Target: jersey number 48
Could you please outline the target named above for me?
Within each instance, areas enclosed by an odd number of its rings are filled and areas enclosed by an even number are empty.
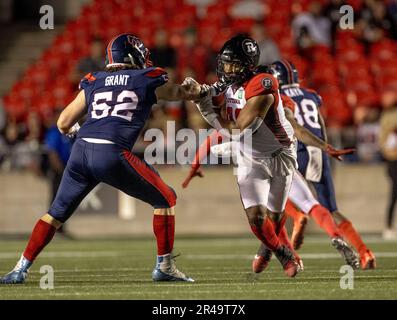
[[[300,103],[300,108],[295,108],[295,119],[296,117],[298,123],[303,126],[306,124],[315,129],[320,129],[321,127],[320,123],[319,122],[319,116],[317,106],[314,101],[313,101],[309,99],[303,99]]]
[[[100,119],[109,116],[113,116],[122,118],[131,122],[133,113],[131,111],[137,108],[138,101],[138,97],[134,91],[124,90],[117,95],[116,102],[115,106],[110,106],[107,102],[113,101],[113,92],[111,91],[96,93],[93,99],[91,116],[95,119]],[[126,103],[125,100],[129,100]]]

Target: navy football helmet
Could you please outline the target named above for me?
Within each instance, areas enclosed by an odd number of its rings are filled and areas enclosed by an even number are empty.
[[[230,85],[234,83],[241,83],[248,79],[253,73],[259,62],[260,50],[256,41],[249,37],[242,34],[239,34],[226,41],[219,53],[217,57],[217,75],[220,81]]]
[[[153,64],[149,58],[150,52],[145,46],[142,40],[136,36],[129,33],[124,33],[126,34],[121,34],[113,38],[109,43],[107,47],[106,54],[106,66],[108,67],[122,65],[133,65],[140,69],[146,68],[152,66]]]
[[[289,61],[282,59],[283,60],[276,61],[271,64],[271,73],[277,78],[280,85],[280,86],[291,85],[298,85],[299,83],[298,76],[298,72],[294,64]]]

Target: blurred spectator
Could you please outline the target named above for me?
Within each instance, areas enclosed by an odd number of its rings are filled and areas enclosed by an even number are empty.
[[[45,144],[48,152],[49,168],[49,175],[51,183],[51,195],[50,204],[54,199],[57,191],[62,177],[63,172],[70,155],[72,143],[71,139],[61,134],[56,125],[56,121],[61,111],[60,109],[57,109],[54,115],[53,125],[49,127],[46,133],[45,138]]]
[[[229,11],[230,15],[235,18],[251,18],[257,20],[263,20],[265,16],[269,10],[268,6],[263,1],[253,0],[240,0],[231,7]]]
[[[0,166],[3,161],[6,153],[6,144],[4,135],[4,131],[6,124],[6,114],[4,108],[3,109],[2,99],[0,99]]]
[[[25,141],[31,143],[38,145],[42,139],[43,128],[42,125],[40,117],[38,113],[33,111],[34,112],[29,112],[27,117],[26,124],[26,134]]]
[[[2,132],[5,127],[6,123],[6,115],[3,104],[2,99],[0,99],[0,133]]]
[[[46,133],[45,138],[45,144],[47,149],[48,157],[48,175],[50,182],[50,202],[50,206],[54,200],[60,184],[65,167],[70,156],[72,144],[72,140],[64,135],[61,134],[56,125],[56,122],[62,110],[62,109],[57,108],[54,114],[53,125],[49,127]],[[59,231],[65,235],[65,230],[64,225]]]
[[[379,142],[381,150],[387,164],[387,170],[390,181],[390,195],[387,213],[386,228],[383,233],[383,237],[386,239],[397,239],[397,234],[393,230],[393,223],[395,206],[397,199],[397,97],[395,92],[384,93],[382,100],[384,109],[380,121],[380,127]]]
[[[15,145],[18,141],[20,137],[20,131],[19,127],[16,122],[10,119],[9,120],[5,129],[5,137],[6,143],[10,146]]]
[[[41,175],[41,142],[43,138],[44,129],[39,115],[37,112],[29,112],[26,121],[26,131],[23,144],[26,146],[26,157],[31,159],[28,160],[27,166],[31,171],[38,175]]]
[[[91,43],[90,51],[90,55],[83,58],[78,62],[74,71],[72,74],[72,81],[74,84],[78,84],[82,77],[88,73],[92,72],[97,71],[103,70],[105,66],[103,61],[105,60],[104,55],[105,49],[102,40],[99,38],[94,38]]]
[[[258,23],[252,27],[251,32],[251,37],[256,40],[259,46],[260,50],[260,54],[259,63],[260,65],[269,64],[275,61],[280,59],[280,54],[279,49],[277,45],[267,34],[265,29],[262,24]]]
[[[178,51],[178,75],[181,80],[183,75],[187,73],[187,70],[192,70],[196,73],[197,79],[200,83],[204,82],[206,76],[209,69],[209,53],[208,49],[198,42],[197,37],[197,32],[195,28],[190,28],[185,31],[183,41],[182,47]]]
[[[347,1],[341,0],[330,0],[328,4],[324,7],[323,11],[323,15],[328,18],[331,24],[331,30],[332,44],[334,47],[335,43],[335,38],[337,30],[339,25],[340,19],[342,15],[340,11],[341,6],[345,5]]]
[[[166,68],[175,68],[176,64],[176,53],[174,49],[169,45],[168,40],[168,35],[166,31],[160,28],[156,33],[154,37],[154,48],[150,50],[151,54],[150,56],[155,66]]]
[[[388,3],[387,10],[388,14],[393,20],[395,25],[397,25],[397,0],[390,0]]]
[[[387,10],[386,3],[383,1],[375,1],[375,3],[373,7],[373,13],[372,18],[370,21],[370,25],[381,28],[382,29],[386,32],[386,35],[396,40],[397,40],[397,26],[392,16],[390,16],[388,11]]]
[[[361,33],[361,38],[365,43],[369,44],[380,41],[385,37],[390,37],[397,40],[397,26],[395,21],[387,10],[386,4],[382,1],[370,0],[366,0],[359,14],[359,19],[357,25]]]
[[[39,173],[40,161],[40,147],[34,139],[30,140],[25,140],[26,134],[23,133],[27,131],[22,125],[18,123],[13,119],[8,119],[5,131],[5,158],[2,167],[7,170],[20,169],[21,170],[29,169],[33,170],[36,174]]]
[[[295,41],[300,49],[305,50],[311,48],[312,46],[319,45],[331,46],[331,24],[330,20],[322,15],[322,11],[321,2],[315,1],[310,4],[308,12],[304,12],[300,13],[293,19],[292,24],[293,32]]]
[[[379,128],[380,128],[378,120],[379,120],[379,110],[372,108],[366,108],[365,115],[362,122],[358,125],[357,132],[357,153],[360,161],[367,162],[375,162],[381,160],[380,151],[378,142]]]

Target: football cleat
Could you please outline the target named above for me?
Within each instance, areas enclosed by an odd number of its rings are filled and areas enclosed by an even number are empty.
[[[157,264],[155,268],[152,273],[152,277],[153,281],[177,281],[194,282],[193,278],[188,277],[183,273],[176,268],[174,257],[172,257],[169,255],[162,256],[157,256]]]
[[[368,248],[360,257],[360,261],[361,267],[363,270],[374,269],[376,268],[376,260],[374,255]]]
[[[23,284],[25,281],[27,277],[27,272],[25,272],[21,270],[13,270],[1,278],[0,279],[0,284]]]
[[[304,271],[304,267],[303,260],[297,255],[295,255],[295,259],[299,267],[298,270],[298,272],[302,272]]]
[[[289,248],[284,245],[279,248],[279,249],[275,251],[275,255],[282,265],[286,275],[289,277],[295,277],[296,275],[299,271],[300,267],[295,258],[294,255]]]
[[[263,244],[261,244],[260,248],[259,246],[258,252],[255,256],[252,262],[252,269],[254,273],[260,273],[265,270],[269,263],[271,259],[272,255],[272,251],[269,249]]]
[[[354,268],[355,269],[359,269],[360,267],[359,259],[353,250],[343,239],[339,237],[336,237],[331,239],[331,241],[332,245],[337,249],[342,256],[347,264]]]
[[[299,250],[303,243],[304,238],[304,234],[308,219],[306,215],[301,214],[301,216],[295,221],[294,222],[293,231],[292,233],[291,240],[294,250]]]
[[[23,257],[23,254],[13,270],[7,274],[0,278],[0,284],[21,284],[25,282],[29,269],[32,264],[33,263]]]

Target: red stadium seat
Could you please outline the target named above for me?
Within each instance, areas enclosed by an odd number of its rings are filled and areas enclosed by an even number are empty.
[[[233,19],[231,23],[231,28],[237,32],[245,33],[249,33],[252,27],[255,23],[255,19],[243,18],[239,19]]]
[[[313,71],[311,75],[311,82],[316,86],[318,86],[326,84],[333,84],[337,85],[338,83],[338,79],[335,68],[323,65],[320,63],[313,65]]]
[[[79,16],[66,24],[63,33],[59,34],[51,46],[43,52],[41,58],[29,67],[21,80],[14,85],[6,99],[9,105],[15,106],[13,113],[24,112],[24,102],[37,106],[40,111],[53,108],[55,104],[65,104],[73,98],[74,92],[67,78],[79,59],[88,54],[90,49],[90,40],[95,36],[102,36],[105,42],[121,32],[133,32],[143,39],[148,47],[152,47],[155,31],[163,28],[168,31],[170,44],[175,47],[179,54],[177,74],[192,67],[197,76],[204,79],[208,73],[206,69],[208,51],[218,51],[225,41],[237,32],[249,32],[255,21],[251,19],[230,17],[229,9],[237,0],[213,1],[206,9],[206,15],[198,19],[196,7],[185,0],[164,1],[150,0],[95,0],[82,8]],[[302,85],[317,88],[324,99],[324,109],[329,117],[332,125],[342,125],[352,123],[352,107],[362,104],[376,106],[379,101],[378,92],[388,89],[397,90],[397,45],[395,41],[387,40],[371,45],[369,55],[365,52],[363,44],[357,39],[355,33],[349,30],[338,30],[336,34],[336,55],[332,55],[328,47],[314,47],[309,59],[299,56],[292,35],[290,24],[292,15],[307,9],[312,0],[266,0],[267,12],[263,24],[268,34],[276,41],[283,56],[293,62],[298,69]],[[197,28],[198,43],[196,52],[187,54],[183,48],[183,35],[187,27]],[[362,6],[363,0],[347,0],[357,11]],[[53,92],[42,95],[44,88]],[[349,92],[342,91],[340,87],[347,88]],[[329,0],[320,0],[324,5]]]
[[[387,39],[374,44],[371,47],[370,54],[372,58],[375,58],[379,60],[391,60],[397,58],[397,43],[394,41]]]

